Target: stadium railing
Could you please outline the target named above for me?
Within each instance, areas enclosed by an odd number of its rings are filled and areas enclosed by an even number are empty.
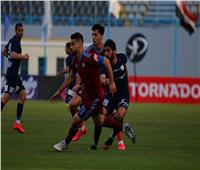
[[[147,2],[139,1],[119,1],[121,6],[120,17],[116,18],[113,16],[110,17],[110,26],[140,26],[163,25],[172,25],[176,23],[176,10],[175,1],[145,1]],[[108,21],[108,1],[90,1],[92,2],[84,1],[51,1],[52,11],[52,21],[53,25],[67,25],[72,26],[77,25],[86,26],[90,26],[95,23],[99,23],[107,25]],[[36,24],[41,25],[43,20],[44,12],[44,5],[43,1],[1,1],[1,22],[3,25],[7,16],[11,24],[14,24],[18,22],[22,22],[26,24],[34,25]],[[199,28],[200,24],[200,1],[194,2],[187,2],[189,7],[194,13],[198,14],[199,18],[197,25]]]

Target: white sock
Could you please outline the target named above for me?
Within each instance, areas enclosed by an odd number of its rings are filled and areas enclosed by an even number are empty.
[[[21,123],[20,120],[16,120],[16,123],[20,124]]]
[[[81,126],[79,129],[80,131],[84,131],[85,127],[85,125]]]
[[[121,141],[118,141],[118,144],[123,144],[124,143],[122,139]]]

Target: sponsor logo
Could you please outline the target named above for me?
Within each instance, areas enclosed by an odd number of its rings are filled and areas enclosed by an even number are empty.
[[[200,79],[196,78],[182,78],[156,77],[137,77],[136,83],[134,77],[129,77],[130,102],[136,102],[134,101],[142,102],[146,102],[167,103],[197,103],[195,104],[199,103],[200,105]]]
[[[174,84],[175,83],[167,84],[150,83],[148,84],[144,82],[143,82],[141,83],[129,83],[129,85],[131,88],[131,94],[132,96],[136,96],[136,89],[137,87],[137,91],[140,97],[144,98],[146,97],[155,98],[153,97],[160,98],[179,98],[184,99],[190,97],[194,99],[200,99],[200,85],[198,84],[194,84],[191,86],[190,86],[187,84],[182,83]]]
[[[26,80],[23,80],[23,84],[26,89],[27,97],[27,99],[29,99],[33,98],[36,92],[37,86],[38,88],[38,84],[37,80],[33,79],[35,78],[31,76]]]
[[[144,57],[146,53],[148,48],[148,44],[147,40],[145,36],[139,33],[135,34],[131,37],[130,38],[128,41],[126,45],[126,52],[127,56],[131,62],[137,62],[141,61]]]

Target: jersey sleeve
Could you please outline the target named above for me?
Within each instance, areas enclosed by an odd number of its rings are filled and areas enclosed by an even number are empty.
[[[12,38],[5,47],[6,48],[8,49],[8,58],[12,58],[11,53],[12,52],[17,52],[17,44],[16,43]]]
[[[10,40],[9,41],[5,46],[6,50],[7,49],[9,48]]]
[[[103,65],[104,63],[105,58],[103,57],[104,56],[98,55],[98,59],[97,64],[99,65]]]
[[[104,64],[104,60],[105,60],[103,56],[97,54],[93,51],[87,52],[89,51],[85,51],[84,53],[84,57],[85,55],[88,59],[89,57],[92,64],[103,65]]]
[[[71,56],[68,56],[65,60],[66,67],[70,67],[71,66],[71,62],[69,57]]]
[[[72,59],[71,64],[71,71],[70,71],[72,75],[75,75],[78,71],[75,66],[75,61],[76,60]]]
[[[103,65],[99,67],[100,73],[101,74],[106,74],[106,71],[104,66]]]
[[[121,54],[122,63],[125,64],[127,63],[127,58],[125,54]]]
[[[17,52],[18,51],[17,42],[14,40],[13,39],[10,43],[11,47],[10,48],[10,52]]]

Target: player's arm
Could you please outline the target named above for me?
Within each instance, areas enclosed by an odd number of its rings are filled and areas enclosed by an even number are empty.
[[[65,75],[63,74],[69,73],[70,69],[68,65],[67,67],[65,67],[63,71],[58,72],[57,75]]]
[[[81,82],[81,78],[79,74],[77,72],[76,79],[76,83],[72,90],[75,92],[77,92],[79,88],[81,85],[80,86]]]
[[[2,55],[6,57],[8,57],[8,49],[5,47],[2,52]]]
[[[110,93],[113,94],[117,91],[116,86],[114,80],[113,73],[112,72],[112,68],[110,64],[110,61],[106,58],[104,58],[104,65],[106,70],[109,77],[109,83]]]
[[[55,100],[61,93],[72,81],[75,77],[75,74],[71,72],[69,75],[60,86],[54,94],[50,97],[50,101],[53,102],[55,102]]]
[[[100,80],[103,85],[108,85],[109,83],[109,79],[105,77],[107,76],[104,74],[100,74]]]
[[[11,58],[18,60],[28,60],[29,59],[29,55],[28,54],[24,54],[24,55],[18,53],[14,51],[12,51],[10,55],[11,55]]]

